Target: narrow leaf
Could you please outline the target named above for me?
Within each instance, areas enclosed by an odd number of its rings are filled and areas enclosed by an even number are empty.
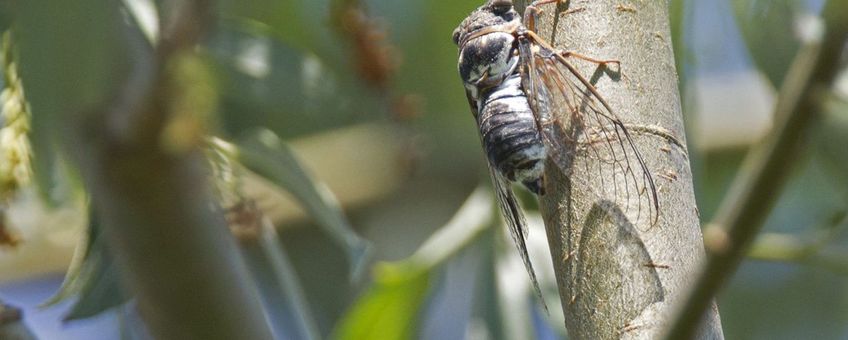
[[[783,78],[800,46],[795,30],[797,26],[796,21],[799,11],[798,1],[790,0],[734,0],[732,3],[735,16],[751,57],[761,71],[763,71],[771,82],[773,86],[778,87],[782,84]]]
[[[257,229],[256,237],[240,238],[241,249],[253,273],[270,320],[278,337],[285,338],[312,340],[321,338],[318,327],[297,274],[282,243],[278,237],[275,227],[267,216],[258,213],[259,219],[255,221]]]
[[[123,290],[120,283],[119,272],[111,255],[108,251],[96,214],[90,213],[86,239],[78,246],[77,253],[66,275],[65,280],[57,293],[42,305],[50,306],[72,297],[78,298],[64,317],[65,321],[79,320],[95,316],[111,308],[125,303],[130,297]]]
[[[341,323],[333,338],[346,340],[353,339],[383,339],[388,340],[413,338],[419,310],[424,300],[429,284],[429,273],[422,272],[417,275],[411,276],[397,277],[388,272],[378,273],[378,281],[354,306]]]
[[[219,139],[213,139],[212,144],[237,160],[248,169],[254,172],[291,193],[318,223],[346,252],[351,268],[351,276],[355,281],[360,278],[371,252],[370,245],[356,234],[344,216],[342,210],[333,194],[322,184],[316,181],[300,163],[292,151],[278,137],[268,130],[261,130],[238,147]]]
[[[66,132],[67,123],[81,123],[96,105],[104,102],[115,91],[115,83],[125,74],[127,59],[123,45],[125,26],[121,21],[118,1],[102,0],[81,0],[77,1],[15,1],[15,10],[14,34],[19,48],[20,72],[27,98],[32,108],[32,141],[34,153],[34,168],[37,182],[42,190],[50,190],[54,170],[55,148],[58,142],[57,138]]]
[[[435,233],[419,247],[413,255],[401,261],[379,264],[375,271],[375,284],[354,306],[347,314],[336,330],[334,339],[411,339],[418,322],[419,309],[426,297],[430,278],[434,270],[440,268],[445,262],[465,249],[491,225],[495,213],[491,193],[486,189],[478,189],[472,194],[449,222]]]

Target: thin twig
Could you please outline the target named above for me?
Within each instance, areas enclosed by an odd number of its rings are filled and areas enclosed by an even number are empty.
[[[798,157],[803,141],[822,106],[824,97],[829,90],[837,72],[841,55],[848,33],[848,3],[838,0],[830,0],[823,11],[825,18],[825,32],[820,42],[812,42],[803,48],[796,59],[786,79],[776,106],[777,127],[768,140],[750,153],[731,190],[723,202],[712,225],[725,226],[727,228],[709,227],[706,233],[707,248],[712,251],[705,269],[701,274],[666,339],[690,339],[695,333],[702,316],[719,290],[738,266],[754,238],[762,226],[792,169],[791,165]]]
[[[836,213],[824,223],[808,226],[802,229],[814,231],[808,235],[801,235],[778,233],[765,233],[758,236],[747,253],[747,257],[754,260],[808,264],[825,268],[841,274],[848,274],[848,249],[833,245],[834,241],[848,228],[848,215],[844,210]]]
[[[774,262],[793,263],[816,266],[843,275],[848,275],[848,248],[831,245],[822,244],[816,240],[806,240],[794,235],[788,235],[776,233],[762,234],[752,245],[746,258],[753,260]]]

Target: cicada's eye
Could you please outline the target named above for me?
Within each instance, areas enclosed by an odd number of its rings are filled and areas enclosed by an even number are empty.
[[[505,13],[509,11],[513,8],[513,4],[512,0],[491,0],[490,5],[494,13],[499,15]]]
[[[455,45],[458,45],[459,43],[460,33],[460,29],[458,28],[453,31],[452,40]]]

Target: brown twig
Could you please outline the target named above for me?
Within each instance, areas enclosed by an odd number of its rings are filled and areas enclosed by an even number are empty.
[[[797,158],[810,127],[815,120],[837,72],[841,55],[848,35],[848,3],[838,0],[830,0],[823,11],[825,18],[825,33],[820,42],[811,42],[799,53],[783,85],[775,110],[778,123],[772,135],[762,144],[750,153],[716,215],[714,225],[725,227],[708,227],[707,234],[717,235],[723,245],[712,249],[706,268],[700,275],[679,316],[668,334],[666,339],[689,339],[696,333],[699,321],[715,295],[735,270],[764,222],[792,169],[793,160]]]

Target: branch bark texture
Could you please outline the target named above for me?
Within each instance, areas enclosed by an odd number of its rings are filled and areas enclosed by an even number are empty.
[[[586,162],[589,166],[575,166],[569,177],[556,170],[556,166],[547,166],[546,178],[556,187],[543,198],[541,203],[569,336],[576,339],[656,339],[665,330],[692,277],[701,267],[705,255],[685,139],[666,1],[575,0],[562,3],[557,10],[554,4],[542,6],[543,12],[537,22],[539,34],[558,48],[598,59],[620,60],[620,69],[613,65],[608,70],[572,57],[572,62],[596,87],[627,127],[655,180],[660,204],[658,222],[653,225],[644,217],[636,219],[632,211],[611,202],[622,202],[621,198],[601,198],[587,193],[615,183],[593,171],[602,160],[578,160],[576,165]],[[717,308],[713,307],[702,321],[699,339],[722,339],[723,335]]]

